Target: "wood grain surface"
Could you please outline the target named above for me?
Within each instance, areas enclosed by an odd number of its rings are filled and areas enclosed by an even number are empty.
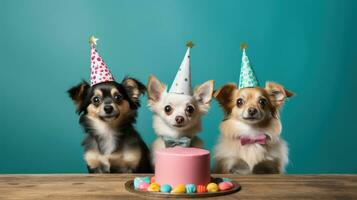
[[[96,199],[148,199],[148,197],[138,195],[126,191],[124,185],[126,181],[132,179],[136,176],[142,176],[144,175],[122,174],[90,175],[85,174],[53,174],[49,175],[0,175],[0,199],[49,199],[53,200],[60,199],[83,199],[87,200]],[[333,199],[341,199],[346,200],[353,199],[357,199],[357,175],[262,175],[256,176],[220,175],[212,175],[215,177],[226,177],[231,178],[239,182],[242,187],[241,191],[229,195],[216,197],[202,198],[203,199],[262,199],[266,200],[273,199],[316,199],[320,200]],[[158,200],[164,198],[154,198]]]

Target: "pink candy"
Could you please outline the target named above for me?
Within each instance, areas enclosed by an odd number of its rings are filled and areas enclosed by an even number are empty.
[[[138,189],[140,190],[147,191],[148,187],[149,187],[149,183],[143,181],[139,183],[139,185]]]
[[[233,187],[233,183],[231,182],[226,181],[224,182],[219,183],[219,185],[218,186],[220,191],[223,191],[231,189]]]

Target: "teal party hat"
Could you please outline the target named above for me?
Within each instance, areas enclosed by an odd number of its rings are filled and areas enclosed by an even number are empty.
[[[259,86],[259,84],[254,72],[255,71],[251,68],[248,57],[246,54],[247,45],[245,44],[241,44],[241,48],[243,52],[242,55],[242,59],[240,75],[239,82],[239,89],[244,88],[250,88]]]

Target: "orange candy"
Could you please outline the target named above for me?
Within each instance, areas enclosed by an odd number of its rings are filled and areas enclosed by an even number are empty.
[[[150,183],[155,183],[155,176],[152,176],[150,179]]]
[[[206,193],[207,191],[206,186],[204,185],[197,185],[197,190],[196,188],[197,193]]]
[[[171,193],[185,193],[186,191],[185,185],[181,184],[177,184],[179,185],[175,185],[177,186],[171,190]]]

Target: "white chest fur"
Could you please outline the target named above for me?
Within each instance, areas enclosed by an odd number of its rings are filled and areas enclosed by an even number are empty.
[[[221,131],[223,135],[221,136],[219,144],[216,147],[216,156],[218,157],[229,158],[226,160],[230,160],[228,165],[234,164],[235,160],[241,159],[245,161],[251,169],[255,166],[254,165],[260,162],[266,157],[267,151],[265,147],[259,144],[253,144],[241,145],[239,138],[239,136],[246,135],[256,135],[264,133],[265,134],[269,134],[261,130],[254,128],[249,125],[242,123],[236,120],[227,120],[221,124]]]
[[[237,160],[241,159],[245,161],[249,166],[251,169],[258,163],[264,159],[267,153],[267,151],[262,145],[256,144],[241,145],[240,141],[238,140],[222,138],[220,145],[216,150],[216,154],[220,156],[228,158],[233,162],[232,164]]]
[[[280,138],[281,128],[281,124],[279,120],[273,121],[271,125],[264,128],[265,129],[260,128],[247,124],[246,124],[234,119],[229,119],[222,122],[220,126],[221,134],[220,139],[218,143],[215,148],[215,156],[217,160],[220,160],[220,164],[221,168],[230,170],[239,160],[244,160],[249,166],[251,171],[255,165],[264,160],[278,160],[280,164],[279,165],[280,170],[283,171],[285,166],[288,161],[288,149],[286,144],[284,140]],[[268,144],[264,145],[256,144],[250,144],[242,145],[239,139],[239,136],[246,135],[257,135],[259,134],[265,134],[269,135]]]
[[[100,137],[100,143],[103,154],[108,155],[112,153],[117,147],[117,144],[116,137],[118,134],[118,133],[105,123],[97,119],[93,120],[93,127],[96,131],[95,132],[96,135]]]

